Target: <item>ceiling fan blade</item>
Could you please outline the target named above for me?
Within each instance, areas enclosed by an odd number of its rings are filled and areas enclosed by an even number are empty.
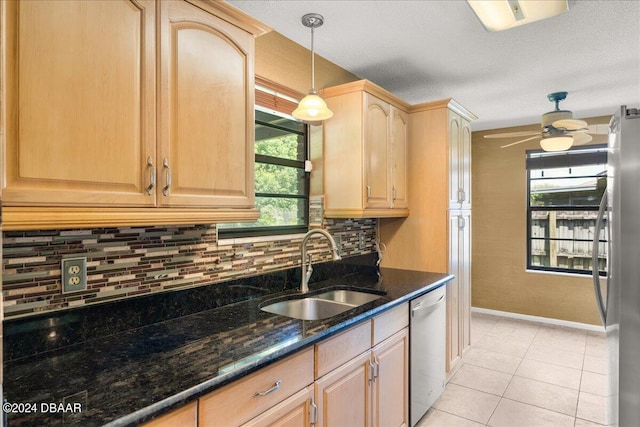
[[[540,135],[537,135],[535,136],[521,140],[505,145],[504,145],[499,148],[506,148],[515,145],[532,140],[538,138],[540,138]]]
[[[587,128],[587,133],[592,134],[609,134],[609,125],[607,124],[597,124],[593,125],[588,125]]]
[[[588,127],[587,122],[582,120],[572,119],[563,119],[552,122],[552,126],[558,129],[572,130],[576,130]]]
[[[519,137],[530,136],[535,135],[540,136],[540,131],[522,131],[518,132],[514,132],[499,134],[495,134],[485,135],[484,138],[492,139],[493,138],[504,138]]]
[[[575,133],[577,134],[573,134],[573,145],[583,145],[589,142],[593,139],[592,136],[586,133]]]

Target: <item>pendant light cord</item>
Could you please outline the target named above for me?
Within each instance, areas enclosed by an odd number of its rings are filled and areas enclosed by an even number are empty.
[[[314,56],[315,58],[314,49],[314,26],[311,26],[311,81],[312,79],[311,92],[315,94],[315,67]]]

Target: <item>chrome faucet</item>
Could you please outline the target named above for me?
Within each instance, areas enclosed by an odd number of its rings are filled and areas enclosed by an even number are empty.
[[[306,244],[310,237],[315,234],[320,234],[326,237],[330,244],[332,253],[332,260],[340,260],[341,258],[338,253],[338,249],[335,241],[329,233],[323,229],[311,229],[304,236],[301,245],[301,263],[302,275],[300,292],[305,293],[309,291],[308,284],[310,278],[313,270],[310,259],[307,267],[307,255]],[[311,259],[311,254],[308,255]]]

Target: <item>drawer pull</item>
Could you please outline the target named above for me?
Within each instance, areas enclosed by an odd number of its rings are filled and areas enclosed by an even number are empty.
[[[255,392],[253,396],[254,398],[257,397],[265,396],[279,389],[283,381],[279,380],[274,383],[274,386],[269,389],[265,391],[259,392]]]

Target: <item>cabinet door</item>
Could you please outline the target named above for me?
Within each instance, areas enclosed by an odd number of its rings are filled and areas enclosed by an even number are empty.
[[[449,272],[455,275],[454,279],[447,284],[447,369],[448,373],[456,365],[470,344],[470,317],[471,295],[471,210],[450,211],[450,228],[449,235],[450,265]]]
[[[250,421],[242,425],[242,427],[309,427],[311,422],[310,415],[311,405],[313,400],[314,386],[309,386]]]
[[[408,407],[409,379],[408,375],[409,351],[409,339],[408,330],[405,328],[372,349],[374,361],[376,378],[373,384],[374,388],[373,395],[373,426],[393,427],[405,426],[409,424]]]
[[[464,220],[458,211],[451,211],[449,219],[449,273],[455,275],[454,279],[447,283],[446,295],[447,307],[447,337],[446,368],[449,373],[460,360],[462,353],[461,337],[460,333],[461,323],[460,319],[461,313],[460,309],[461,305],[460,284],[463,279],[459,275],[461,259],[459,255],[463,244],[461,240],[463,235],[461,232]]]
[[[2,1],[6,25],[3,30],[6,57],[2,85],[6,92],[6,177],[3,187],[3,204],[11,206],[55,205],[114,206],[153,206],[156,196],[147,194],[151,171],[146,159],[155,160],[155,2],[147,0],[83,1],[43,1]]]
[[[184,1],[166,0],[161,2],[160,88],[159,179],[159,198],[161,206],[246,207],[253,207],[254,190],[253,169],[254,114],[253,67],[254,43],[252,35]]]
[[[448,111],[448,128],[449,164],[449,209],[461,209],[462,203],[464,199],[462,177],[461,173],[462,151],[460,142],[461,134],[461,118],[455,112]]]
[[[315,389],[316,403],[318,407],[318,420],[317,427],[350,426],[358,427],[371,425],[371,397],[369,384],[371,371],[370,366],[371,352],[367,351],[354,359],[315,381]]]
[[[449,209],[471,209],[471,131],[470,122],[449,110],[449,159],[450,163],[449,190]]]
[[[470,345],[471,300],[471,210],[461,212],[461,216],[463,221],[459,239],[461,246],[459,252],[458,273],[461,278],[459,285],[460,285],[461,336],[461,345],[463,353]]]
[[[391,149],[392,185],[391,192],[393,208],[408,208],[407,191],[407,152],[408,130],[408,114],[391,105]]]
[[[365,208],[391,208],[390,180],[389,123],[390,105],[374,96],[364,92],[365,115],[365,130],[364,149],[365,171]]]
[[[472,188],[471,181],[471,126],[469,121],[462,118],[460,120],[461,127],[460,134],[460,179],[463,192],[461,209],[471,209],[471,192]]]

